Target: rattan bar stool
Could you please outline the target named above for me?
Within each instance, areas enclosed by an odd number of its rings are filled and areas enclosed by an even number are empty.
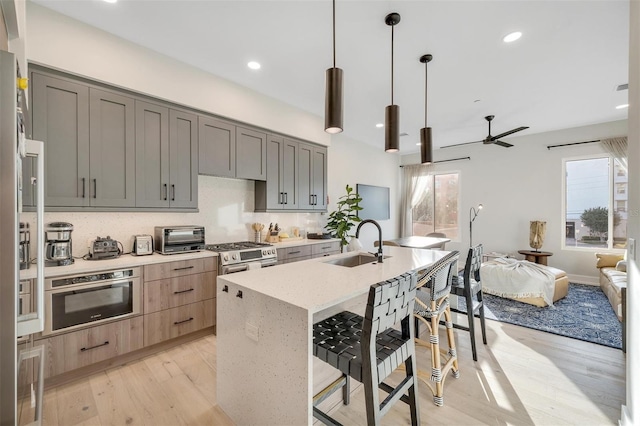
[[[427,325],[429,332],[429,342],[416,337],[416,346],[427,348],[431,353],[431,374],[418,370],[418,376],[432,392],[434,402],[438,407],[443,405],[444,384],[449,370],[455,378],[459,378],[459,373],[453,326],[449,302],[449,296],[459,254],[456,250],[448,254],[431,267],[423,272],[419,279],[414,314],[416,321],[416,331],[420,322]],[[444,314],[448,345],[448,351],[440,348],[439,329],[439,323]]]
[[[343,389],[343,401],[345,405],[349,403],[349,376],[364,384],[368,425],[379,425],[381,419],[397,401],[401,400],[409,405],[412,425],[420,425],[417,391],[415,348],[414,343],[415,336],[412,315],[414,308],[417,281],[415,273],[409,273],[371,286],[365,316],[345,311],[314,324],[313,339],[314,355],[342,372],[342,376],[314,397],[314,417],[329,425],[341,424],[317,408],[318,404],[339,389]],[[406,376],[396,388],[382,382],[404,362],[406,369]],[[386,391],[388,395],[381,404],[378,389]],[[401,323],[401,331],[393,328],[397,323]]]

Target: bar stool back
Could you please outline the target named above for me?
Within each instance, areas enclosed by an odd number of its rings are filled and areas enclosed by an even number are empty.
[[[420,425],[417,392],[417,383],[415,373],[417,369],[415,357],[413,315],[417,281],[415,273],[409,273],[371,286],[366,311],[364,317],[345,311],[314,324],[313,340],[315,356],[341,371],[344,375],[314,397],[314,417],[329,425],[340,424],[317,408],[317,404],[339,389],[343,389],[343,403],[348,404],[349,376],[364,384],[368,425],[379,425],[382,418],[396,401],[401,400],[409,405],[411,416],[411,425]],[[403,363],[406,365],[406,376],[396,388],[382,382]],[[378,389],[382,389],[389,394],[381,404]],[[393,328],[397,323],[401,324],[401,331]]]

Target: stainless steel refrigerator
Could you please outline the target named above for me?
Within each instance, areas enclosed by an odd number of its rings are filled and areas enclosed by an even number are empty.
[[[44,330],[44,195],[44,144],[26,139],[27,111],[24,90],[19,87],[25,82],[20,77],[15,55],[0,50],[0,425],[40,424],[42,419],[43,401],[43,391],[44,349],[33,340],[33,335]],[[31,251],[21,272],[19,250],[22,233],[19,226],[22,221],[31,222],[29,233]],[[23,193],[31,194],[30,196],[29,211],[23,211]],[[33,171],[23,180],[23,165]]]

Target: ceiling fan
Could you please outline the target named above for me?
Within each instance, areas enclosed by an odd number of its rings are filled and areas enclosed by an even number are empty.
[[[493,115],[489,115],[483,118],[487,119],[489,129],[488,136],[484,140],[444,146],[442,148],[464,145],[482,142],[484,144],[493,144],[508,148],[514,146],[498,139],[529,128],[528,126],[519,127],[500,134],[495,136],[491,136],[491,122],[495,116]]]

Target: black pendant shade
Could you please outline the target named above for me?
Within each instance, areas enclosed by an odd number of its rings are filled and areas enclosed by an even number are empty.
[[[421,164],[431,164],[433,161],[432,128],[427,126],[427,115],[428,75],[427,69],[428,67],[428,63],[434,58],[429,53],[420,57],[420,62],[425,64],[425,127],[420,130]]]
[[[343,132],[343,73],[342,69],[336,67],[335,19],[335,0],[333,0],[333,67],[326,70],[325,108],[325,132],[332,134]]]
[[[385,152],[397,152],[399,149],[399,105],[390,105],[385,108]]]
[[[385,152],[395,152],[399,151],[400,124],[399,119],[399,107],[395,105],[393,100],[394,90],[394,60],[394,26],[399,23],[401,18],[398,13],[390,13],[385,18],[385,23],[390,26],[392,30],[391,43],[391,105],[387,106],[385,110]]]
[[[335,134],[343,131],[343,70],[339,68],[330,68],[326,70],[326,85],[325,108],[325,131],[328,133]]]

